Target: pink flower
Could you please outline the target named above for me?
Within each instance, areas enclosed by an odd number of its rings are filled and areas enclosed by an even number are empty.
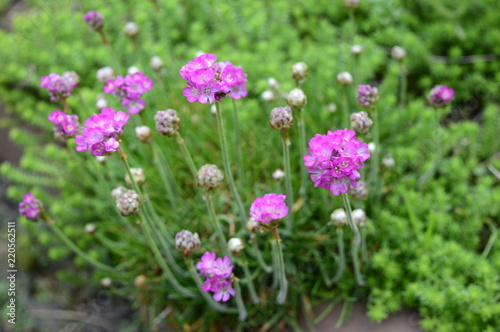
[[[74,87],[76,86],[76,82],[67,78],[68,77],[61,76],[55,73],[51,73],[50,75],[41,77],[41,83],[40,87],[43,88],[48,89],[52,101],[57,101],[68,98],[71,94]]]
[[[64,141],[75,136],[78,132],[79,128],[78,116],[74,115],[68,115],[63,112],[59,110],[55,110],[48,116],[48,120],[54,124],[54,133],[56,140],[60,140]]]
[[[179,72],[181,77],[187,81],[188,87],[183,88],[183,94],[189,102],[212,103],[215,101],[227,96],[235,99],[239,99],[247,95],[246,84],[246,76],[244,72],[240,67],[236,67],[229,62],[215,62],[217,58],[212,54],[204,54],[197,57],[181,68]]]
[[[269,223],[274,220],[278,220],[282,219],[288,215],[288,208],[285,202],[286,196],[282,194],[277,194],[271,193],[255,199],[251,206],[250,211],[250,215],[255,222]]]
[[[104,22],[103,16],[97,11],[90,11],[83,16],[83,20],[86,21],[90,28],[94,30],[98,30],[102,29]]]
[[[216,258],[216,254],[212,252],[205,252],[202,257],[200,262],[195,267],[201,271],[198,276],[204,275],[206,279],[202,285],[202,290],[205,292],[212,292],[214,293],[213,297],[215,301],[221,301],[225,302],[229,300],[230,296],[235,296],[235,291],[231,286],[233,281],[232,274],[233,265],[231,265],[230,259],[226,256],[223,258]]]
[[[360,85],[358,86],[357,97],[358,102],[361,106],[368,107],[372,107],[377,102],[379,98],[378,89],[369,85]]]
[[[144,93],[151,90],[154,86],[153,80],[146,76],[141,72],[137,72],[126,76],[125,78],[121,76],[116,77],[116,79],[108,81],[103,88],[104,92],[109,94],[113,94],[120,98],[123,107],[127,107],[129,114],[134,114],[143,111],[147,103],[142,99],[141,99]]]
[[[327,135],[316,135],[309,141],[309,155],[304,156],[305,165],[310,175],[311,180],[315,183],[315,187],[321,187],[329,190],[335,195],[348,192],[351,185],[354,189],[357,185],[356,180],[360,178],[360,174],[357,170],[363,166],[363,162],[367,160],[370,156],[367,145],[356,138],[354,130],[343,129],[334,132],[328,131]]]
[[[437,85],[433,87],[428,96],[428,100],[431,104],[433,107],[438,108],[444,107],[448,105],[454,97],[454,90],[444,85]]]
[[[37,221],[40,217],[41,212],[43,212],[43,206],[41,202],[35,198],[35,196],[31,193],[26,193],[23,198],[22,202],[18,203],[19,209],[19,213],[24,216],[28,219],[33,221]]]
[[[124,126],[130,117],[131,116],[122,111],[117,111],[117,112],[110,108],[103,108],[99,114],[94,114],[85,121],[82,131],[82,135],[78,135],[75,137],[76,149],[80,153],[91,149],[92,154],[98,156],[111,154],[117,150],[119,146],[118,140],[123,134]]]

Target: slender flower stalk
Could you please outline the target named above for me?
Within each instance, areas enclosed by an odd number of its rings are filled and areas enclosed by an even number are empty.
[[[285,264],[284,259],[283,252],[281,244],[281,239],[278,232],[277,228],[273,228],[273,233],[277,247],[278,260],[277,261],[278,265],[277,268],[278,268],[280,288],[277,298],[277,304],[284,304],[286,300],[288,291],[288,282],[286,276]]]
[[[221,147],[221,151],[223,160],[224,170],[229,186],[231,192],[237,204],[238,212],[240,215],[242,226],[245,227],[246,221],[246,214],[239,194],[234,180],[229,159],[229,155],[225,133],[220,102],[215,102],[217,115],[216,116]]]
[[[370,168],[370,172],[368,180],[369,185],[374,186],[372,187],[377,188],[376,182],[378,181],[378,177],[380,152],[380,129],[377,109],[373,105],[370,109],[371,116],[373,120],[374,124],[373,129],[373,137],[375,145],[375,150],[373,153],[373,157],[371,160]]]
[[[184,157],[188,165],[190,171],[196,183],[197,177],[197,169],[192,157],[186,145],[184,140],[179,132],[176,132],[175,136],[176,140],[180,147]]]
[[[283,160],[285,171],[285,186],[287,195],[287,205],[291,207],[291,210],[288,216],[288,221],[286,226],[289,231],[293,230],[294,224],[294,213],[293,209],[294,201],[292,181],[292,175],[290,157],[290,142],[288,133],[288,129],[283,129],[281,132],[281,137],[283,152]]]
[[[302,109],[297,109],[297,115],[298,120],[297,122],[299,133],[299,149],[301,155],[305,155],[307,152],[306,148],[307,144],[307,139],[306,135],[304,117]],[[307,177],[307,172],[305,167],[301,166],[301,183],[299,191],[300,196],[305,200],[307,196],[307,187],[306,183],[308,182]]]
[[[337,239],[338,252],[339,262],[337,271],[333,279],[332,278],[332,282],[336,282],[340,280],[342,277],[345,270],[345,257],[344,240],[343,231],[342,227],[336,227]]]
[[[233,108],[233,136],[234,152],[235,158],[237,165],[238,178],[240,186],[244,187],[244,164],[241,156],[240,149],[240,140],[241,136],[240,131],[240,123],[239,112],[236,103],[237,102],[232,98]]]
[[[235,279],[234,284],[236,293],[235,297],[238,309],[239,315],[239,319],[240,321],[244,321],[247,319],[248,315],[246,308],[241,295],[241,289],[239,284],[239,280]]]
[[[251,237],[250,241],[252,248],[252,252],[254,256],[259,264],[263,269],[265,272],[270,273],[273,271],[272,267],[267,264],[266,263],[259,248],[257,241],[257,237],[256,234],[252,234]]]
[[[208,211],[209,209],[210,218],[213,227],[217,235],[218,241],[219,241],[219,245],[221,249],[226,256],[232,257],[227,247],[227,241],[222,229],[220,222],[216,214],[211,195],[212,194],[207,192],[205,198],[205,199],[207,206]]]
[[[239,264],[242,266],[244,273],[245,277],[246,278],[241,280],[241,282],[247,284],[249,292],[251,299],[254,304],[260,304],[260,299],[258,296],[253,282],[252,275],[250,272],[248,265],[248,261],[245,254],[244,250],[243,249],[240,253],[240,260]]]
[[[175,203],[178,197],[175,187],[175,185],[170,165],[167,158],[166,159],[164,155],[163,150],[159,148],[157,144],[153,141],[151,146],[153,155],[153,162],[156,166],[159,171],[160,178],[161,178],[167,193],[167,197],[168,197],[173,208],[177,205]]]
[[[343,193],[342,196],[345,209],[347,213],[347,217],[349,225],[354,235],[352,250],[351,250],[353,261],[355,274],[357,282],[360,286],[364,286],[365,283],[361,274],[360,269],[359,260],[358,255],[359,257],[359,251],[361,244],[361,236],[359,230],[356,225],[352,217],[352,212],[350,202],[347,193]]]

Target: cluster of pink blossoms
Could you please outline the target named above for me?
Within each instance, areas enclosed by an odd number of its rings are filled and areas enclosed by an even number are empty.
[[[77,84],[76,82],[69,77],[64,75],[62,76],[55,73],[51,73],[50,75],[41,77],[41,83],[40,87],[43,88],[48,89],[52,101],[58,101],[62,99],[65,99],[71,96],[72,91]]]
[[[217,58],[214,54],[203,54],[190,61],[180,69],[180,74],[183,79],[187,80],[188,87],[183,88],[183,94],[189,102],[212,103],[215,101],[227,96],[235,99],[239,99],[247,95],[246,84],[246,75],[241,67],[236,67],[229,62],[215,62]]]
[[[378,89],[369,85],[358,85],[357,98],[358,103],[363,106],[366,107],[373,107],[376,102],[377,102],[379,98]]]
[[[85,127],[82,130],[82,135],[77,135],[75,141],[77,145],[76,150],[80,152],[91,150],[92,154],[98,156],[111,154],[117,150],[119,146],[118,140],[123,134],[124,126],[130,117],[131,116],[122,111],[115,112],[112,108],[105,108],[101,110],[100,114],[94,114],[84,122]]]
[[[99,12],[94,10],[95,11],[90,11],[86,13],[83,17],[83,20],[88,24],[90,28],[94,30],[98,30],[102,29],[104,23],[104,19],[103,17]]]
[[[437,85],[433,87],[428,96],[429,101],[433,107],[438,108],[444,107],[449,104],[454,97],[454,90],[444,85]]]
[[[271,221],[278,220],[285,218],[288,214],[288,206],[285,204],[286,196],[282,194],[277,194],[271,193],[255,199],[251,206],[250,211],[250,215],[254,222],[270,223]]]
[[[79,123],[77,115],[69,115],[59,110],[55,110],[48,116],[48,120],[54,124],[54,128],[55,138],[60,140],[60,139],[64,140],[70,138],[75,137],[79,130]]]
[[[197,263],[196,268],[201,271],[197,276],[204,275],[206,279],[202,286],[202,290],[205,292],[213,292],[213,299],[216,301],[220,301],[224,302],[228,301],[231,295],[235,297],[235,291],[231,286],[233,281],[232,272],[233,266],[228,256],[223,257],[225,258],[216,258],[216,254],[212,252],[205,252],[201,258],[201,262]]]
[[[113,80],[109,80],[104,87],[104,93],[113,94],[119,97],[123,107],[127,107],[128,112],[132,115],[141,111],[145,108],[146,102],[141,98],[144,93],[151,90],[154,86],[153,81],[141,72],[137,72],[125,77],[119,76]]]
[[[24,216],[28,219],[33,221],[37,221],[40,217],[40,215],[43,210],[43,206],[41,202],[35,198],[35,196],[31,193],[26,193],[23,198],[22,202],[19,203],[19,213]]]
[[[349,185],[355,188],[357,184],[355,180],[359,179],[360,175],[358,171],[363,165],[362,163],[370,157],[367,144],[363,143],[355,137],[355,130],[342,129],[344,130],[329,131],[326,135],[316,134],[309,142],[309,155],[304,156],[305,164],[307,171],[311,174],[310,178],[315,183],[315,187],[321,187],[329,190],[335,195],[349,192]]]

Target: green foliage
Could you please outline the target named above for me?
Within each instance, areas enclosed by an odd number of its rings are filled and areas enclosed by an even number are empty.
[[[191,325],[206,329],[220,321],[250,329],[275,326],[280,320],[293,325],[307,295],[312,306],[328,301],[367,299],[370,319],[379,322],[405,305],[419,308],[422,328],[429,331],[493,331],[500,323],[500,285],[496,271],[500,270],[500,244],[493,242],[486,256],[483,252],[498,225],[500,188],[491,168],[499,170],[497,132],[500,125],[498,98],[499,61],[487,61],[480,54],[500,54],[500,30],[494,1],[397,1],[366,0],[355,14],[357,29],[355,35],[345,7],[326,1],[159,1],[160,11],[149,1],[88,1],[75,3],[69,0],[45,1],[31,0],[29,12],[16,16],[12,32],[0,31],[0,59],[5,66],[0,73],[0,95],[13,117],[2,122],[10,128],[10,138],[25,149],[19,168],[4,162],[0,171],[13,182],[7,196],[18,202],[26,191],[32,191],[41,200],[64,233],[93,258],[124,269],[127,273],[113,276],[114,291],[134,301],[137,308],[147,302],[150,312],[140,317],[145,324],[170,304],[173,312],[164,320],[176,327]],[[352,71],[355,64],[349,50],[352,43],[363,44],[364,51],[357,61],[356,83],[371,82],[379,87],[381,99],[377,107],[379,112],[382,156],[393,155],[396,166],[381,168],[381,196],[374,187],[367,202],[360,204],[370,217],[366,228],[369,256],[361,267],[369,285],[365,289],[356,286],[350,264],[341,280],[330,287],[327,282],[337,265],[335,232],[325,226],[333,209],[341,206],[341,200],[309,185],[309,198],[297,212],[301,231],[296,234],[282,233],[291,292],[285,307],[275,304],[270,275],[259,273],[254,281],[267,300],[259,306],[247,302],[249,321],[240,324],[233,313],[217,314],[201,299],[187,300],[170,288],[160,276],[160,269],[133,218],[119,217],[109,192],[117,185],[123,185],[125,172],[117,154],[101,165],[88,153],[75,153],[73,141],[66,147],[53,142],[51,125],[47,120],[48,113],[62,106],[50,102],[46,92],[39,88],[39,78],[52,72],[76,71],[82,80],[68,104],[82,120],[95,112],[95,102],[103,87],[95,78],[96,69],[111,65],[120,76],[131,66],[137,66],[155,81],[155,89],[145,95],[148,106],[143,120],[153,129],[155,109],[178,109],[183,136],[198,168],[207,162],[222,165],[215,120],[208,105],[190,104],[180,95],[184,84],[177,71],[201,49],[243,67],[248,76],[249,97],[236,102],[242,126],[240,149],[244,163],[234,166],[246,176],[237,180],[246,209],[255,197],[271,192],[282,192],[282,185],[272,179],[271,172],[282,166],[279,135],[268,127],[270,109],[285,104],[282,100],[267,104],[260,97],[269,76],[277,78],[284,92],[294,88],[289,69],[294,62],[306,61],[310,73],[303,88],[309,100],[305,111],[307,137],[340,127],[339,113],[328,113],[327,104],[340,102],[340,89],[334,78],[341,71]],[[201,198],[175,140],[153,135],[163,154],[159,168],[150,146],[138,143],[133,130],[142,120],[133,116],[122,139],[132,167],[143,167],[147,173],[146,191],[171,236],[184,228],[200,234],[204,250],[219,251]],[[36,237],[51,261],[75,256],[47,227],[21,220],[23,227]],[[451,115],[425,106],[425,94],[438,82],[453,87],[456,97]],[[401,66],[387,55],[393,45],[402,45],[410,54],[404,64],[409,78],[407,106],[401,107],[398,91]],[[214,199],[222,220],[236,223],[236,235],[248,239],[248,234],[235,219],[229,189],[223,185]],[[112,51],[101,44],[99,35],[89,29],[82,20],[83,13],[96,8],[105,16],[105,31],[112,45]],[[441,136],[443,158],[434,177],[418,188],[418,179],[434,161],[436,134]],[[297,192],[302,157],[298,148],[298,130],[291,130],[293,183]],[[126,20],[133,20],[141,28],[136,51],[121,31]],[[149,68],[149,59],[156,54],[165,61],[166,72],[158,74]],[[233,132],[232,103],[226,100],[223,104],[228,134]],[[71,269],[57,273],[61,282],[80,283]],[[259,235],[266,262],[270,262],[268,236]],[[142,274],[148,277],[147,289],[135,287],[133,278]],[[96,285],[108,273],[96,270],[88,280]],[[77,270],[90,270],[90,266],[79,257],[73,258]],[[349,87],[349,106],[355,111],[355,87]],[[181,283],[196,292],[195,286],[190,278],[179,276]],[[83,232],[87,222],[98,227],[96,235]],[[105,97],[112,108],[121,109],[118,100],[109,95]],[[175,187],[173,200],[164,188],[170,181]],[[451,121],[471,117],[480,113],[480,121]],[[167,162],[174,179],[163,178]],[[251,271],[259,269],[253,257],[249,257]],[[174,255],[178,264],[185,267],[181,255]],[[235,274],[241,276],[242,270],[235,266]],[[435,118],[442,124],[436,129]]]

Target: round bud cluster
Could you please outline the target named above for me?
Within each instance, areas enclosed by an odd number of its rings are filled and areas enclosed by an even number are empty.
[[[252,217],[250,217],[246,224],[246,226],[247,230],[251,233],[255,233],[259,231],[262,231],[260,225],[260,223],[256,222],[255,221]]]
[[[109,105],[107,101],[104,96],[105,95],[100,94],[97,99],[96,102],[96,108],[97,110],[101,110],[109,107]]]
[[[146,126],[140,126],[135,128],[136,137],[137,137],[139,141],[143,143],[147,143],[151,142],[152,138],[152,133],[150,128]]]
[[[337,105],[334,103],[329,103],[327,106],[327,110],[331,113],[336,113],[337,111]]]
[[[234,254],[234,255],[238,255],[244,248],[245,244],[243,240],[240,238],[231,238],[228,242],[228,250]]]
[[[391,168],[395,166],[395,160],[392,155],[389,154],[384,157],[381,162],[382,166],[386,168]]]
[[[290,128],[292,125],[293,119],[292,112],[290,108],[291,107],[275,107],[271,112],[270,121],[270,125],[272,129],[279,131]]]
[[[83,16],[83,20],[87,22],[88,26],[92,29],[98,31],[102,29],[104,24],[104,19],[102,15],[97,11],[92,11],[88,12]]]
[[[179,130],[180,119],[179,118],[176,111],[172,109],[168,109],[165,111],[157,111],[157,112],[154,118],[156,124],[156,128],[159,134],[169,137],[174,136]]]
[[[359,227],[363,227],[366,222],[367,218],[365,212],[361,209],[356,209],[352,211],[352,217],[355,224]]]
[[[360,2],[360,0],[344,0],[344,7],[350,10],[355,10],[355,9],[359,8]]]
[[[146,179],[145,172],[143,169],[139,168],[131,168],[130,171],[132,175],[134,182],[138,185],[142,185],[145,181]],[[132,186],[132,183],[130,178],[128,174],[126,174],[125,177],[125,182],[130,186]]]
[[[106,83],[111,80],[112,80],[116,79],[114,70],[110,67],[104,67],[97,70],[97,79],[102,83]]]
[[[342,72],[337,75],[337,82],[342,85],[344,86],[348,86],[352,84],[353,82],[353,78],[351,74],[347,72]]]
[[[127,189],[126,188],[122,186],[118,186],[111,191],[111,195],[114,200],[115,200],[121,195],[127,191]]]
[[[348,221],[347,220],[347,215],[345,210],[341,208],[340,208],[333,211],[330,216],[331,223],[335,226],[339,227],[345,225],[347,225]]]
[[[358,112],[356,113],[352,113],[350,117],[351,125],[351,129],[355,130],[358,134],[366,135],[373,124],[373,121],[369,118],[367,113],[365,112]]]
[[[292,78],[296,79],[294,80],[302,81],[307,77],[308,73],[308,67],[306,63],[302,62],[297,62],[299,63],[295,63],[292,67]]]
[[[391,50],[391,54],[392,58],[398,61],[402,61],[407,56],[407,52],[402,48],[399,46],[394,46]]]
[[[104,156],[96,156],[96,160],[101,164],[106,164],[106,159],[107,157],[103,155]]]
[[[126,36],[132,38],[133,38],[139,34],[139,28],[136,23],[132,22],[128,22],[125,26],[123,31]]]
[[[368,150],[370,153],[374,153],[377,148],[376,144],[373,142],[369,142],[368,144],[367,142]]]
[[[287,98],[287,102],[291,107],[298,108],[303,108],[307,103],[307,98],[305,94],[301,89],[297,88],[291,90],[288,95]]]
[[[104,277],[106,278],[102,278],[100,282],[102,286],[106,288],[110,287],[112,283],[112,279],[108,277]]]
[[[91,234],[96,233],[94,232],[98,229],[97,228],[94,224],[90,223],[88,224],[86,224],[84,229],[87,234]]]
[[[268,84],[271,89],[279,89],[280,85],[278,81],[275,78],[271,77],[269,78],[268,79]]]
[[[183,230],[176,234],[175,241],[175,248],[186,257],[190,255],[194,251],[201,246],[201,244],[198,233],[194,233],[194,234],[187,230]]]
[[[224,179],[224,175],[223,174],[216,165],[210,164],[206,164],[200,168],[197,174],[198,186],[206,188],[207,190],[211,190],[218,187]]]
[[[134,190],[127,190],[115,196],[116,207],[120,212],[123,216],[128,216],[136,214],[139,212],[140,203],[139,196]],[[113,190],[114,191],[117,189]],[[113,196],[113,191],[112,194]]]
[[[356,57],[358,57],[363,51],[363,47],[360,45],[353,45],[351,48],[351,53]]]
[[[142,274],[138,276],[137,276],[134,281],[134,285],[139,288],[142,289],[148,288],[147,287],[147,276],[143,274]]]
[[[369,85],[359,85],[358,87],[357,96],[357,100],[360,105],[364,107],[373,107],[374,105],[379,99],[378,89]]]
[[[164,67],[164,63],[162,59],[158,56],[153,56],[150,61],[150,68],[156,72],[160,71]]]
[[[79,84],[80,82],[80,76],[74,71],[63,72],[62,76],[65,80],[75,85]]]
[[[272,174],[273,179],[280,181],[285,178],[286,175],[284,171],[280,169],[276,169]]]
[[[264,101],[269,102],[271,102],[275,100],[275,96],[273,91],[269,90],[264,90],[266,91],[262,92],[261,97]]]
[[[128,75],[132,75],[141,71],[140,70],[137,66],[132,66],[127,69],[127,73]]]
[[[352,187],[349,192],[350,192],[353,199],[361,201],[366,199],[368,196],[368,191],[366,183],[363,181],[358,181],[356,187]]]

